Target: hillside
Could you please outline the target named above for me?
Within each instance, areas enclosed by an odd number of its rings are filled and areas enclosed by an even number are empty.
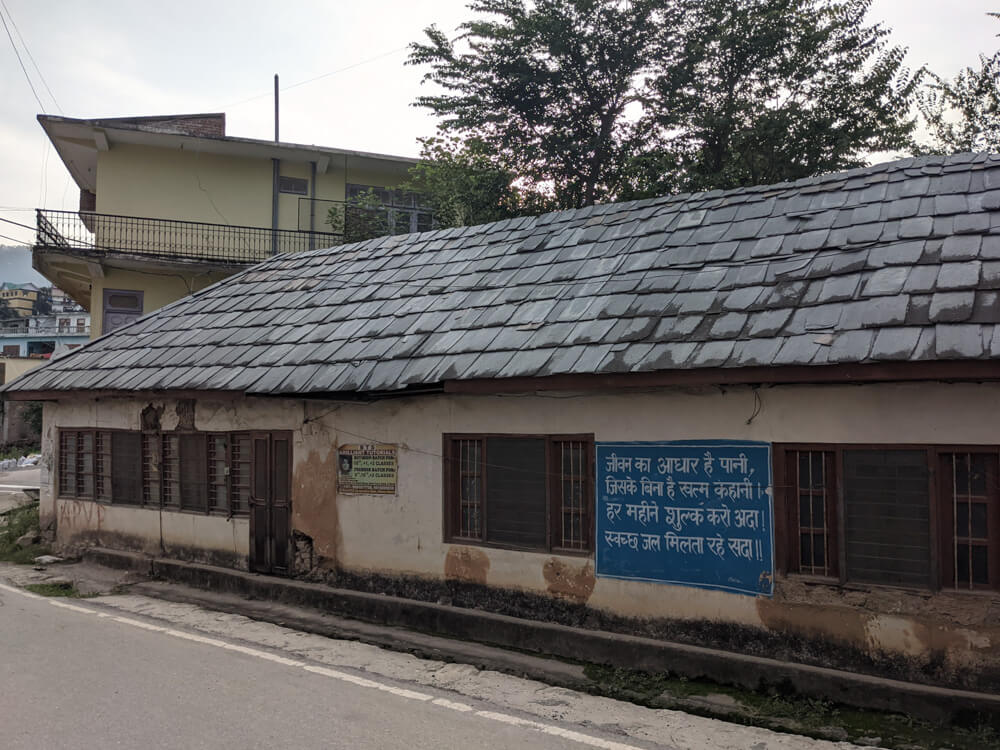
[[[0,282],[27,283],[33,283],[49,287],[50,282],[31,267],[31,249],[25,246],[12,246],[0,245]]]

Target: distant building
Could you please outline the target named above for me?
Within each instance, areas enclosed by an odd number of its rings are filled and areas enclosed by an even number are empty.
[[[52,355],[56,355],[77,347],[90,339],[90,313],[83,312],[21,317],[0,321],[0,354],[5,357],[38,358],[46,358]]]
[[[216,282],[272,255],[335,246],[377,220],[381,234],[410,232],[430,228],[431,217],[413,197],[390,189],[404,180],[415,159],[345,150],[226,136],[224,113],[82,120],[40,114],[39,121],[80,190],[80,211],[38,210],[34,267],[92,315],[94,337]],[[352,200],[366,195],[362,208]]]
[[[7,307],[12,310],[20,317],[26,317],[33,314],[41,296],[41,291],[39,287],[33,284],[21,284],[9,282],[0,283],[0,296],[5,302]]]

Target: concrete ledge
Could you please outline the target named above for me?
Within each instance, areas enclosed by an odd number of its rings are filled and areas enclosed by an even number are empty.
[[[1000,717],[1000,696],[926,685],[652,639],[529,620],[475,610],[349,590],[209,566],[93,548],[84,555],[90,561],[135,569],[149,565],[153,577],[209,590],[319,610],[378,625],[408,628],[420,632],[577,661],[657,673],[664,672],[751,689],[773,686],[787,687],[799,694],[863,708],[901,712],[937,721],[947,721],[959,714],[978,713]]]

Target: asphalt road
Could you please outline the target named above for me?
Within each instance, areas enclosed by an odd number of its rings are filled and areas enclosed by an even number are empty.
[[[32,598],[0,584],[0,745],[8,750],[83,748],[185,748],[348,748],[355,750],[475,748],[515,749],[600,747],[606,750],[628,750],[636,746],[592,732],[575,737],[574,728],[539,722],[464,696],[391,680],[349,668],[336,668],[228,639],[201,635],[159,622],[102,608],[96,601]]]

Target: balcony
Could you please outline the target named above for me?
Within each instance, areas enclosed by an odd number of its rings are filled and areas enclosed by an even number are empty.
[[[299,252],[343,243],[342,233],[287,230],[105,214],[93,212],[36,209],[36,250],[73,251],[94,255],[120,254],[155,258],[170,261],[184,261],[231,265],[243,265],[257,263],[275,254]]]

